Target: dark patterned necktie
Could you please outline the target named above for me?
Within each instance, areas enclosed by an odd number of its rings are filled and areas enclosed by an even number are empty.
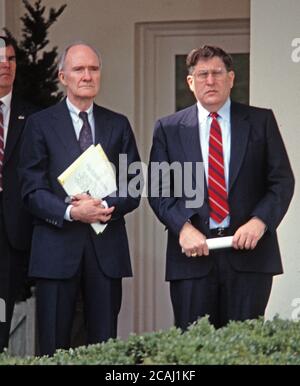
[[[0,191],[2,191],[3,187],[2,173],[4,157],[4,119],[3,115],[2,106],[3,103],[4,102],[0,101]]]
[[[224,169],[222,134],[220,126],[217,120],[218,114],[216,113],[209,113],[212,120],[210,129],[209,144],[208,174],[208,189],[210,212],[210,216],[215,222],[220,223],[229,215],[228,197],[227,193]]]
[[[82,151],[83,152],[93,144],[93,140],[91,127],[89,122],[88,120],[88,116],[87,112],[80,112],[79,115],[83,122],[83,125],[80,132],[79,137],[79,141],[80,147]]]

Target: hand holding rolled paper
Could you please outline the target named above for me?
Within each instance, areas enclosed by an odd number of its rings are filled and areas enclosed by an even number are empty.
[[[221,237],[205,239],[208,246],[208,249],[211,250],[226,248],[232,248],[233,236],[228,236],[226,237]],[[182,253],[186,253],[185,252],[182,248]]]
[[[209,250],[212,250],[224,248],[228,248],[232,247],[233,236],[229,236],[225,237],[211,238],[206,240]]]

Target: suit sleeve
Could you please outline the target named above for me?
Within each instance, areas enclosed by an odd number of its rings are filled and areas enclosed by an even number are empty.
[[[284,216],[287,210],[293,195],[294,189],[294,178],[287,153],[276,121],[273,112],[269,110],[266,126],[266,181],[267,186],[266,193],[253,210],[252,216],[257,216],[265,222],[269,231],[274,232]]]
[[[49,159],[46,142],[37,120],[33,116],[28,118],[24,131],[20,155],[19,172],[21,187],[21,192],[23,201],[26,207],[32,215],[49,223],[58,227],[62,227],[67,206],[62,199],[55,195],[52,191],[48,176],[49,168]]]
[[[158,174],[153,172],[155,164],[160,164],[165,162],[169,166],[171,162],[168,152],[168,140],[165,129],[161,121],[159,119],[155,125],[152,145],[148,169],[148,199],[151,207],[158,218],[167,228],[175,234],[178,235],[183,225],[187,221],[195,214],[201,215],[201,208],[188,208],[186,197],[183,195],[180,197],[176,197],[173,190],[174,185],[171,178],[170,186],[165,186],[166,182],[168,183],[168,179],[164,179],[161,173]],[[170,195],[163,193],[168,191],[169,187]]]
[[[119,156],[119,163],[116,167],[117,183],[117,192],[104,198],[104,199],[110,207],[115,205],[115,209],[113,213],[112,220],[116,220],[121,217],[137,208],[139,205],[144,182],[140,159],[134,135],[129,122],[127,118],[125,118],[125,123],[121,139],[121,150]]]

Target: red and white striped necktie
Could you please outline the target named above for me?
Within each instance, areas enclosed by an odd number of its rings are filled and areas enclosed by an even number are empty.
[[[221,223],[229,214],[228,196],[227,193],[224,169],[223,147],[222,140],[222,133],[221,128],[217,120],[218,114],[213,112],[209,115],[212,119],[210,130],[209,141],[208,168],[208,189],[210,212],[210,217],[217,223]]]
[[[2,101],[0,101],[0,191],[4,190],[3,189],[2,171],[3,167],[4,155],[4,120],[2,108]]]

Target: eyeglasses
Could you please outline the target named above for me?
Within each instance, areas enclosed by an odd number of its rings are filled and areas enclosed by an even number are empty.
[[[207,76],[212,75],[213,78],[217,79],[221,79],[226,72],[228,72],[224,69],[220,68],[219,69],[207,70],[202,70],[192,75],[199,81],[204,81],[209,77]]]

